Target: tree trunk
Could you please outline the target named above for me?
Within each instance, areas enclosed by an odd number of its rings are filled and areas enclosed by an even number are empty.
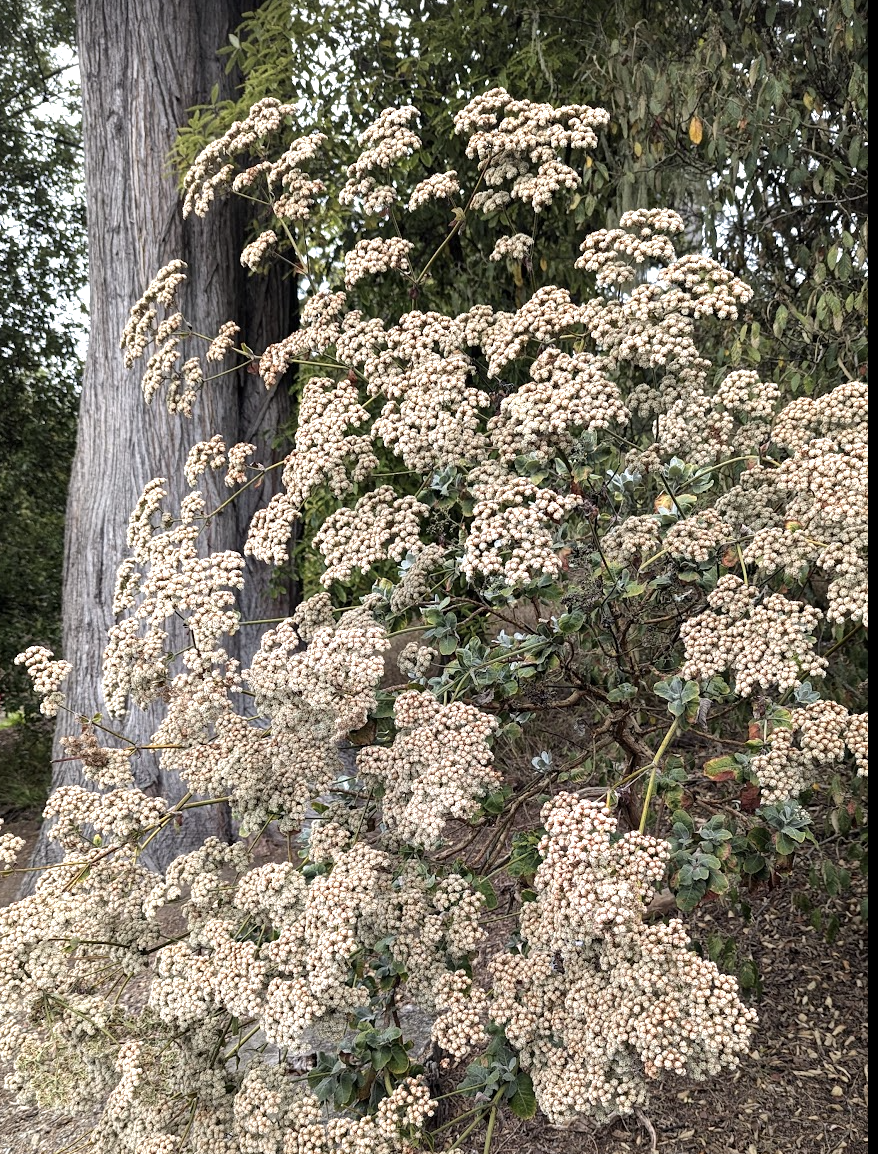
[[[287,390],[278,388],[267,406],[254,377],[233,373],[205,387],[191,419],[167,414],[160,394],[149,408],[143,404],[138,370],[125,371],[118,342],[129,310],[159,267],[176,257],[188,262],[190,278],[181,295],[182,310],[196,331],[210,335],[231,318],[241,325],[244,339],[256,350],[290,332],[295,300],[294,281],[273,277],[250,278],[239,265],[247,224],[245,211],[232,201],[216,205],[206,219],[182,219],[175,180],[167,165],[168,150],[191,105],[207,100],[214,84],[232,93],[217,52],[240,21],[243,4],[231,0],[79,0],[78,35],[83,94],[85,176],[88,226],[91,327],[83,380],[79,429],[67,510],[63,605],[63,656],[74,665],[66,686],[69,705],[87,715],[105,711],[100,682],[101,656],[112,617],[111,604],[117,566],[125,554],[126,522],[146,481],[158,475],[170,479],[172,500],[181,496],[182,472],[189,446],[220,432],[228,445],[245,439],[257,442],[262,463],[278,458],[270,435],[288,416]],[[152,843],[149,864],[157,868],[200,844],[207,835],[227,832],[228,818],[205,806],[188,812],[182,829]],[[210,523],[206,545],[211,549],[240,548],[255,503],[269,499],[268,483],[242,510],[234,505]],[[155,755],[140,754],[135,772],[139,786],[174,800],[183,787],[159,769]],[[120,725],[129,739],[145,744],[154,728],[158,715],[133,710]],[[268,576],[249,567],[244,617],[265,616],[253,609],[265,595]],[[78,729],[75,719],[61,711],[52,757],[64,757],[59,737]],[[57,765],[52,787],[80,779],[75,763]],[[33,864],[51,861],[57,849],[43,831]],[[238,656],[247,659],[255,631],[240,631]],[[269,615],[278,616],[288,609],[283,603]]]

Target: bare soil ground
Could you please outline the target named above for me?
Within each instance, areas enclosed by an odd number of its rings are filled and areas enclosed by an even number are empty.
[[[867,1150],[867,1112],[866,929],[856,913],[859,904],[853,899],[836,940],[830,945],[792,905],[792,886],[775,889],[755,905],[750,925],[707,906],[690,919],[694,936],[717,932],[736,937],[740,957],[754,956],[765,984],[758,1006],[760,1023],[751,1059],[736,1073],[700,1085],[673,1079],[657,1087],[643,1115],[621,1120],[601,1129],[557,1130],[538,1120],[526,1123],[507,1117],[495,1130],[490,1154],[759,1154],[861,1154]],[[0,1154],[53,1154],[75,1143],[86,1131],[88,1120],[20,1107],[0,1089]],[[31,818],[9,821],[6,828],[32,840],[38,826]],[[459,1150],[464,1154],[482,1154],[485,1134],[475,1131]],[[0,878],[0,905],[15,899],[15,886]]]

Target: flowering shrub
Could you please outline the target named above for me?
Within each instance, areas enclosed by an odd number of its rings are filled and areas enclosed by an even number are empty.
[[[186,179],[185,212],[206,213],[227,192],[255,198],[267,214],[241,262],[290,261],[309,285],[297,332],[254,355],[228,320],[198,357],[184,311],[185,266],[163,268],[134,309],[122,342],[129,365],[145,357],[144,397],[185,415],[225,374],[210,364],[249,365],[270,389],[295,365],[303,379],[298,424],[278,495],[256,513],[241,552],[206,553],[201,533],[214,515],[197,485],[208,471],[223,470],[233,498],[265,477],[251,444],[226,445],[221,433],[192,448],[185,473],[193,492],[171,509],[164,478],[151,480],[132,516],[103,670],[108,713],[163,703],[164,715],[150,745],[189,788],[174,805],[135,787],[123,725],[63,698],[67,665],[40,648],[21,654],[49,715],[65,709],[82,724],[66,743],[93,787],[57,790],[46,811],[66,856],[2,920],[3,1052],[14,1061],[13,1085],[38,1104],[104,1108],[89,1148],[140,1154],[290,1154],[443,1149],[436,1083],[470,1060],[448,1095],[471,1130],[503,1108],[565,1124],[584,1114],[599,1122],[637,1109],[654,1078],[714,1075],[747,1055],[755,1012],[741,1001],[736,980],[695,949],[680,919],[662,920],[661,889],[683,910],[723,893],[738,901],[813,838],[799,795],[829,774],[867,775],[866,717],[818,694],[846,630],[865,623],[865,389],[856,383],[787,404],[754,371],[725,368],[717,351],[751,290],[710,258],[676,252],[684,221],[671,210],[636,210],[581,243],[581,292],[539,283],[537,223],[579,185],[571,159],[589,153],[608,117],[590,107],[533,105],[492,89],[455,116],[474,170],[416,178],[417,112],[388,109],[362,137],[363,153],[340,188],[318,133],[285,144],[294,109],[266,99],[201,155]],[[310,533],[325,587],[265,631],[247,669],[228,655],[248,556],[270,566],[286,563],[293,525],[332,502]],[[212,839],[156,876],[140,863],[143,847],[205,804],[230,805],[242,836],[231,845]],[[456,276],[451,242],[465,244],[484,221],[494,233],[483,259],[510,271],[503,301],[482,301],[478,282],[462,287],[470,303],[455,315],[420,307]],[[321,213],[332,196],[362,221],[362,236],[334,272],[344,291],[310,273]],[[423,253],[402,236],[403,214],[438,208],[453,218],[436,250]],[[402,288],[410,308],[396,317],[367,308],[371,282]],[[689,773],[718,747],[736,750],[705,761],[714,797],[706,819]],[[432,1021],[433,1060],[405,1032],[413,1005]],[[258,865],[256,848],[275,833],[287,850]],[[513,878],[502,918],[491,877]],[[527,758],[528,732],[553,747]],[[394,635],[413,636],[389,664]],[[181,619],[187,632],[182,648],[168,636]],[[7,836],[0,846],[8,861],[21,846]]]

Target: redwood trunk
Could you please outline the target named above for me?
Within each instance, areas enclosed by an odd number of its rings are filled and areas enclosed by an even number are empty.
[[[257,350],[289,332],[296,300],[292,281],[248,277],[239,262],[247,227],[246,213],[233,202],[217,204],[205,220],[182,220],[175,179],[168,169],[167,155],[190,106],[206,101],[215,83],[230,95],[232,86],[216,53],[240,21],[243,5],[233,0],[82,0],[78,4],[78,38],[82,79],[91,323],[82,389],[79,430],[68,501],[64,579],[63,656],[74,665],[66,692],[71,706],[86,715],[105,711],[100,682],[101,654],[112,618],[111,603],[117,566],[124,555],[127,519],[145,483],[155,475],[170,478],[172,499],[181,493],[183,465],[190,445],[220,432],[228,444],[247,439],[259,444],[258,460],[275,460],[271,434],[287,417],[287,389],[278,389],[268,405],[255,377],[233,373],[205,387],[192,419],[167,415],[161,395],[147,408],[142,400],[139,369],[125,371],[118,342],[129,310],[159,267],[177,257],[190,264],[190,279],[181,296],[182,310],[197,332],[212,334],[230,318],[241,324],[244,339]],[[207,806],[187,812],[182,829],[151,844],[150,864],[157,867],[199,845],[207,835],[226,832],[228,817]],[[252,509],[271,494],[263,489],[242,510],[232,506],[211,524],[207,543],[210,549],[240,548]],[[180,782],[160,771],[154,756],[142,754],[136,766],[138,785],[173,799],[181,793]],[[243,607],[246,618],[264,617],[267,573],[251,570]],[[129,739],[147,742],[157,717],[133,709],[120,725]],[[61,712],[52,757],[64,757],[59,737],[78,728],[74,719]],[[57,763],[52,787],[80,779],[75,765]],[[52,860],[56,848],[43,833],[35,855],[35,865]],[[246,660],[255,631],[241,630],[238,655]],[[272,616],[285,612],[288,605],[274,601]]]

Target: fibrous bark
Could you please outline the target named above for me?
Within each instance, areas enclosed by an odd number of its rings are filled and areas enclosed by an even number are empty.
[[[182,219],[176,181],[166,161],[176,133],[192,106],[207,99],[214,85],[229,91],[234,79],[225,76],[217,51],[240,21],[243,5],[233,0],[81,0],[78,6],[78,38],[83,91],[85,175],[89,249],[90,335],[82,385],[80,425],[68,501],[64,575],[63,656],[74,665],[66,686],[69,705],[86,716],[105,711],[100,682],[101,655],[112,618],[111,604],[117,566],[125,554],[126,521],[146,481],[158,475],[170,479],[172,500],[179,498],[183,466],[190,446],[219,432],[229,444],[248,439],[258,444],[257,459],[266,464],[277,458],[272,435],[287,416],[287,390],[282,387],[267,402],[251,375],[233,372],[204,388],[191,419],[168,415],[159,396],[149,408],[144,405],[138,369],[125,370],[118,341],[129,310],[159,267],[178,257],[191,269],[180,304],[196,332],[212,335],[230,318],[240,324],[250,347],[258,350],[290,331],[295,303],[294,282],[276,276],[253,278],[241,268],[239,256],[246,239],[247,218],[234,203],[219,204],[206,219]],[[150,844],[149,864],[159,867],[229,823],[215,806],[188,811],[182,827]],[[208,549],[240,548],[252,509],[271,495],[270,482],[211,521],[204,535]],[[153,754],[138,757],[135,772],[139,786],[173,800],[183,788],[161,771]],[[265,616],[266,575],[250,569],[242,607],[245,619]],[[133,709],[121,724],[128,739],[146,743],[158,718]],[[77,729],[76,719],[61,711],[52,757],[64,758],[60,737]],[[56,761],[53,786],[80,780],[75,763]],[[242,629],[236,640],[239,658],[247,659],[257,631]],[[33,864],[52,861],[54,847],[43,831]],[[273,616],[286,611],[276,600]]]

